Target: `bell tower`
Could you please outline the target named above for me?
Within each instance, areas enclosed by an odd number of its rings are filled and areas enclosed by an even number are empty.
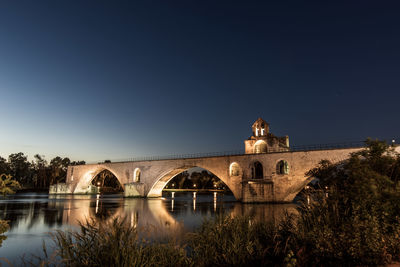
[[[266,136],[269,132],[269,124],[261,118],[258,118],[253,124],[252,126],[253,136],[257,137],[261,137]]]

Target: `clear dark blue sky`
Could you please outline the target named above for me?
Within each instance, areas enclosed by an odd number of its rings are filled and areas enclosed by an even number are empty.
[[[400,95],[400,7],[399,1],[320,1],[304,3],[300,1],[84,1],[10,1],[0,2],[0,156],[7,157],[10,153],[22,151],[31,156],[37,152],[49,159],[56,155],[91,161],[149,155],[162,155],[243,149],[243,142],[251,133],[250,126],[259,116],[270,122],[272,132],[277,135],[289,135],[293,145],[361,140],[367,137],[380,138],[400,137],[399,109]]]

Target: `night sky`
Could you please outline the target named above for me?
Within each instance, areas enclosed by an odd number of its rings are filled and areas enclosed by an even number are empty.
[[[251,124],[260,116],[270,123],[272,134],[289,135],[291,145],[300,145],[364,140],[366,137],[391,139],[400,136],[399,110],[400,92],[400,7],[399,1],[324,1],[303,3],[299,1],[106,1],[73,0],[29,1],[0,1],[0,156],[7,158],[10,153],[23,152],[31,157],[35,154],[45,155],[48,160],[57,155],[69,157],[74,160],[94,161],[152,155],[163,155],[234,150],[244,150],[243,141],[251,135]]]

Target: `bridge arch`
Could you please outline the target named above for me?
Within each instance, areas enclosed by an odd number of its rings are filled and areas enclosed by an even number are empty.
[[[229,178],[229,170],[226,171],[226,175],[221,174],[217,171],[213,171],[212,168],[208,168],[200,164],[193,165],[187,166],[183,166],[167,170],[160,175],[159,175],[154,183],[151,187],[146,197],[158,197],[162,195],[162,191],[165,187],[174,177],[183,172],[193,168],[198,167],[210,172],[223,182],[231,191],[236,199],[240,199],[239,191],[235,189],[231,182]]]
[[[124,186],[124,182],[115,170],[105,165],[97,165],[90,169],[89,169],[82,174],[81,178],[75,187],[73,191],[73,193],[78,193],[76,194],[83,193],[88,193],[88,191],[94,178],[99,174],[105,170],[107,170],[114,175],[120,184],[122,188],[122,190],[125,190]]]

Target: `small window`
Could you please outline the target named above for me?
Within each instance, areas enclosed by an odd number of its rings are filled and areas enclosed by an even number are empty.
[[[283,160],[282,160],[278,162],[277,165],[276,169],[276,173],[281,175],[286,174],[290,173],[289,172],[289,166],[287,161]]]
[[[137,168],[134,170],[133,177],[133,182],[140,182],[140,176],[141,172],[139,168]]]
[[[238,163],[234,162],[230,165],[230,176],[239,176],[240,172],[240,167]]]

